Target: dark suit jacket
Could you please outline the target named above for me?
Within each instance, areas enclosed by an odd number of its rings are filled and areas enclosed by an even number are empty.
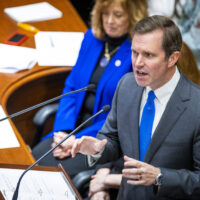
[[[127,180],[123,179],[120,188],[118,200],[127,200],[131,199],[136,200],[153,200],[157,199],[161,200],[182,199],[200,199],[200,88],[191,82],[181,74],[181,77],[168,103],[161,119],[152,137],[152,139],[146,154],[144,161],[152,165],[161,169],[163,176],[162,185],[158,189],[154,186],[133,186],[126,183]],[[126,155],[139,160],[139,122],[140,104],[143,90],[144,89],[136,84],[133,73],[128,73],[119,82],[113,101],[111,110],[102,129],[98,135],[100,139],[108,138],[108,143],[99,161],[100,162],[106,162],[117,158],[122,155]]]

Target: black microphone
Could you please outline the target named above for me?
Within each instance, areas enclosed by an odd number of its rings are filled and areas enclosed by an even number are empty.
[[[76,133],[79,130],[88,122],[100,114],[104,112],[107,112],[110,108],[110,106],[108,105],[104,105],[102,109],[92,116],[85,121],[76,128],[62,140],[52,148],[43,155],[30,166],[23,172],[18,181],[17,184],[12,200],[17,200],[18,196],[18,194],[20,183],[24,175],[38,163],[49,154],[56,148],[66,140],[72,135]]]
[[[71,94],[77,93],[83,91],[91,90],[97,87],[93,84],[89,84],[89,85],[83,88],[73,91],[69,92],[65,94],[63,94],[48,100],[41,103],[37,104],[33,106],[20,111],[12,114],[4,118],[0,119],[0,122],[5,120],[10,119],[25,113],[32,110],[48,104],[60,99],[61,98]]]

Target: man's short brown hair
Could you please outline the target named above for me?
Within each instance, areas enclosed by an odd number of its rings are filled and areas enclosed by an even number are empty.
[[[154,15],[154,16],[147,17],[138,22],[134,28],[134,31],[133,36],[134,38],[134,34],[143,34],[155,31],[155,30],[159,30],[159,29],[163,31],[163,37],[162,46],[165,52],[165,59],[167,60],[173,52],[177,51],[181,51],[182,43],[182,37],[179,29],[172,20],[166,17],[158,15]]]

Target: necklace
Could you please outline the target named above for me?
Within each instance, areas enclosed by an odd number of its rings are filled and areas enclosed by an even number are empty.
[[[118,46],[110,52],[109,51],[108,42],[106,42],[105,45],[105,49],[104,56],[100,61],[100,66],[102,67],[106,67],[108,64],[111,58],[114,54],[119,48],[119,46]]]
[[[109,51],[108,44],[106,41],[105,46],[105,51],[104,55],[107,60],[110,61],[111,56],[119,49],[119,46],[118,46],[110,52]]]

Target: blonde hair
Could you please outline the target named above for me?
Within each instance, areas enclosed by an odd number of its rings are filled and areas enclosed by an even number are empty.
[[[179,59],[177,63],[178,68],[183,72],[186,77],[187,77],[195,83],[199,85],[200,85],[200,74],[197,63],[193,54],[189,47],[183,41],[181,52]]]
[[[105,33],[103,26],[102,17],[102,13],[104,9],[110,5],[115,1],[119,1],[123,9],[128,13],[129,19],[129,23],[128,32],[130,37],[131,37],[133,32],[133,28],[137,22],[148,15],[147,12],[147,5],[145,0],[96,0],[96,2],[91,13],[91,25],[93,32],[96,37],[100,39],[104,39]]]

